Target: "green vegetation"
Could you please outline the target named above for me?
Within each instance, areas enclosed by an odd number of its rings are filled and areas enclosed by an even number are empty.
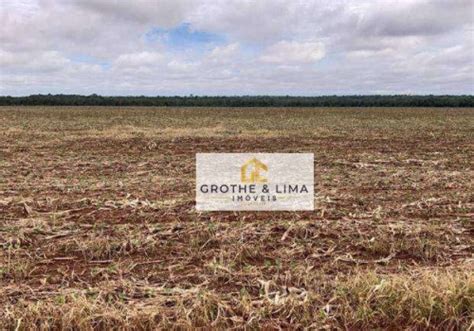
[[[4,96],[0,97],[0,105],[19,105],[78,106],[175,106],[180,107],[184,106],[201,107],[474,107],[474,95],[462,95],[458,96],[450,95],[361,95],[339,96],[214,96],[156,96],[152,97],[142,96],[100,96],[95,94],[87,96],[79,95],[33,95],[22,97],[16,97]]]

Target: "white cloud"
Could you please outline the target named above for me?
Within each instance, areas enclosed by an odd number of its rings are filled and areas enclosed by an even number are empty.
[[[197,68],[198,64],[190,62],[186,62],[175,60],[171,60],[167,65],[167,66],[171,71],[178,72],[188,72],[188,73],[192,70]]]
[[[297,94],[372,93],[379,91],[421,93],[474,93],[474,41],[472,37],[474,4],[471,0],[386,0],[382,1],[362,0],[297,0],[288,2],[283,0],[119,0],[0,0],[0,93],[18,95],[37,93],[164,94]],[[146,34],[155,29],[170,30],[187,23],[193,33],[183,36],[181,31],[167,34],[167,40],[148,40]],[[216,42],[206,43],[198,38],[207,35],[217,36]]]
[[[77,8],[84,9],[92,13],[95,13],[113,20],[131,22],[148,25],[158,25],[164,27],[171,27],[181,22],[192,9],[196,2],[189,0],[162,0],[158,1],[142,0],[122,0],[118,1],[104,0],[82,0],[78,1],[72,1]]]
[[[210,53],[209,56],[209,60],[216,62],[228,62],[234,60],[237,55],[239,55],[240,49],[240,45],[237,43],[234,43],[223,46],[218,46],[213,49]]]
[[[125,54],[121,54],[113,63],[115,67],[122,68],[135,68],[140,67],[155,66],[163,62],[165,58],[163,54],[155,52],[149,52],[145,51],[143,52],[131,53]]]
[[[417,0],[415,1],[386,2],[374,1],[365,14],[362,15],[357,28],[361,34],[368,35],[403,36],[426,35],[436,35],[448,32],[453,29],[466,24],[472,23],[473,17],[472,7],[473,5],[471,0],[439,0],[423,1]]]
[[[271,0],[261,0],[257,1],[247,0],[210,0],[208,1],[201,1],[199,5],[190,17],[190,20],[197,28],[215,31],[229,35],[233,40],[241,40],[247,42],[264,43],[277,40],[287,33],[286,32],[294,26],[290,22],[297,22],[298,10],[300,6],[303,2],[299,1]]]
[[[265,50],[260,59],[264,62],[285,64],[286,63],[311,63],[319,60],[323,58],[325,54],[325,50],[324,45],[320,42],[305,42],[301,43],[293,41],[281,41],[272,45]]]
[[[71,64],[69,60],[63,56],[60,52],[54,51],[21,52],[9,52],[0,50],[0,66],[5,70],[15,70],[26,71],[47,72],[61,70]]]

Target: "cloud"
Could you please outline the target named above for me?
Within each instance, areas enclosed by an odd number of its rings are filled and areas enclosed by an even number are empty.
[[[472,1],[468,0],[455,0],[449,1],[439,0],[412,1],[400,2],[395,5],[395,2],[375,2],[366,15],[361,15],[357,28],[359,33],[366,35],[391,36],[406,36],[435,35],[442,34],[463,26],[472,22],[473,18]]]
[[[162,63],[165,58],[163,54],[155,52],[149,52],[146,51],[142,52],[133,53],[125,54],[121,54],[113,63],[114,67],[124,68],[128,68],[145,67],[154,66],[158,64]]]
[[[4,51],[0,51],[0,65],[5,71],[18,70],[23,71],[21,72],[30,71],[48,73],[52,71],[58,71],[69,65],[70,65],[70,60],[66,58],[60,53],[56,51],[23,52],[20,53]]]
[[[214,63],[226,63],[238,61],[238,56],[242,56],[240,47],[239,43],[233,43],[223,46],[218,46],[211,50],[211,51],[207,58],[210,61]]]
[[[309,63],[317,61],[323,58],[325,54],[325,50],[324,45],[320,42],[307,42],[301,43],[293,41],[281,41],[272,45],[265,50],[260,59],[264,62],[275,63]]]
[[[180,23],[186,15],[192,8],[193,1],[183,0],[162,0],[158,1],[140,0],[122,0],[118,1],[100,0],[81,0],[79,1],[72,1],[72,4],[79,9],[84,9],[92,13],[100,15],[114,21],[119,21],[132,22],[145,25],[158,25],[164,27],[172,27]]]
[[[204,30],[217,31],[221,33],[229,35],[233,40],[238,40],[249,42],[259,43],[277,40],[286,34],[289,28],[291,29],[290,21],[297,22],[298,7],[291,2],[280,0],[263,0],[257,1],[241,0],[218,0],[214,1],[203,1],[196,9],[190,17],[190,22],[197,27]]]
[[[473,23],[474,3],[470,0],[386,0],[382,1],[362,0],[297,0],[293,1],[273,0],[120,0],[0,0],[0,93],[15,95],[34,93],[50,93],[151,94],[326,94],[375,93],[380,90],[389,93],[474,93],[474,56]]]

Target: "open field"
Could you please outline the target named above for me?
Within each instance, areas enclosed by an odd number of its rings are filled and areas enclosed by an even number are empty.
[[[473,329],[474,293],[474,109],[326,108],[234,108],[54,108],[0,107],[0,329],[61,329],[188,328],[202,326],[217,328],[312,328]],[[315,158],[316,208],[314,212],[219,212],[199,213],[194,210],[194,155],[198,152],[314,152]]]

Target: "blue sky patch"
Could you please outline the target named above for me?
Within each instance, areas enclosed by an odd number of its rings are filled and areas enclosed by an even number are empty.
[[[91,64],[95,64],[100,65],[103,69],[107,69],[111,66],[109,62],[105,61],[89,55],[85,54],[73,54],[68,57],[71,61],[79,63]]]
[[[223,35],[202,31],[192,29],[191,24],[187,23],[183,23],[176,27],[170,29],[154,28],[149,31],[145,34],[145,41],[151,42],[160,41],[173,48],[181,49],[186,48],[191,48],[204,46],[209,44],[213,45],[225,43],[225,38]]]

